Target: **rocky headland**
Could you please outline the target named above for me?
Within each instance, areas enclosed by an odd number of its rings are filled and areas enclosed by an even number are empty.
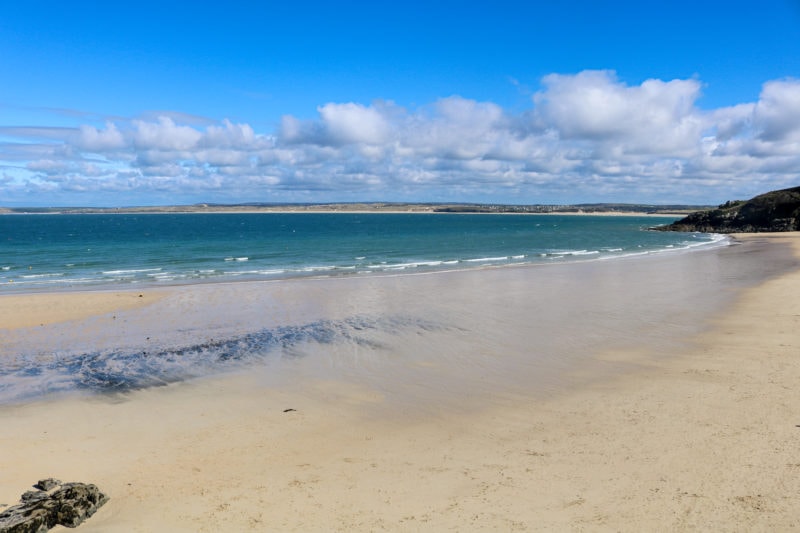
[[[714,209],[695,212],[671,224],[654,228],[663,231],[703,232],[710,233],[739,233],[800,231],[800,186],[766,193],[745,201],[729,201]]]

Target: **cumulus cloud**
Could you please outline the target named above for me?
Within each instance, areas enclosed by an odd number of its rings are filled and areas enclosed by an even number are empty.
[[[76,147],[90,152],[95,151],[102,151],[118,149],[125,146],[125,139],[114,123],[106,123],[105,129],[98,129],[89,125],[80,125],[78,134],[75,139],[74,143]]]
[[[660,153],[668,154],[693,149],[704,124],[695,107],[695,103],[701,93],[701,84],[696,80],[676,80],[666,81],[650,79],[637,86],[629,86],[618,81],[614,73],[609,71],[587,71],[571,76],[553,74],[542,79],[545,89],[533,96],[536,107],[535,115],[542,127],[554,129],[564,140],[579,139],[594,141],[600,147],[609,145],[622,152],[651,154]]]
[[[138,120],[133,120],[133,141],[135,146],[140,149],[152,149],[169,151],[176,150],[187,150],[193,148],[202,137],[202,133],[190,126],[176,124],[171,118],[162,116],[155,122],[149,122]]]
[[[753,119],[759,138],[765,141],[775,141],[800,140],[800,80],[783,80],[769,82],[764,85],[759,101],[754,109]]]
[[[695,80],[674,80],[667,82],[653,79],[647,80],[640,85],[631,87],[619,82],[612,71],[587,71],[573,76],[553,74],[542,79],[545,89],[534,96],[538,111],[548,126],[555,127],[565,138],[574,137],[602,138],[634,135],[641,132],[652,134],[663,128],[670,128],[692,115],[694,103],[700,94],[700,84]]]
[[[620,201],[663,202],[707,202],[797,184],[800,165],[800,81],[788,79],[765,82],[758,101],[705,111],[698,107],[703,87],[699,80],[647,80],[637,84],[624,83],[612,71],[587,71],[574,74],[553,74],[543,78],[540,90],[532,96],[529,109],[513,113],[494,103],[451,96],[411,109],[380,100],[368,105],[346,102],[319,105],[316,118],[307,121],[284,115],[276,131],[258,132],[248,123],[213,122],[178,113],[162,113],[68,128],[0,127],[0,161],[15,162],[14,179],[3,179],[0,190],[30,195],[63,193],[86,194],[137,194],[142,198],[202,201],[326,201],[356,199],[393,200],[446,200],[528,202]]]
[[[234,124],[225,118],[220,126],[212,125],[207,128],[201,137],[200,141],[203,146],[213,148],[229,148],[248,149],[256,144],[257,140],[257,136],[251,126],[247,124]]]
[[[389,128],[380,111],[373,107],[367,107],[353,103],[340,104],[328,103],[318,109],[324,128],[328,133],[330,141],[334,143],[350,144],[354,143],[377,144],[385,141]]]
[[[320,117],[319,121],[303,122],[291,116],[283,116],[279,135],[284,142],[299,144],[326,144],[338,146],[352,144],[367,144],[376,145],[384,142],[389,134],[390,125],[380,109],[373,106],[369,107],[350,102],[341,104],[333,103],[328,103],[317,108]]]

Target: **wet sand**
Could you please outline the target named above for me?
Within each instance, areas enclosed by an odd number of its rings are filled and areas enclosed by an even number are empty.
[[[534,337],[515,338],[515,331],[530,324],[535,298],[544,288],[512,298],[526,280],[507,273],[480,272],[443,280],[459,297],[428,294],[432,277],[397,279],[399,293],[421,286],[418,309],[405,310],[468,330],[457,350],[441,354],[421,353],[426,345],[440,347],[454,339],[448,332],[411,331],[384,350],[329,346],[278,365],[281,372],[234,373],[110,396],[92,395],[1,406],[0,503],[12,504],[35,480],[49,476],[97,483],[112,500],[84,525],[81,531],[442,530],[785,530],[798,527],[797,496],[800,492],[800,463],[796,455],[800,369],[796,331],[800,318],[800,272],[796,268],[762,282],[735,284],[711,308],[701,292],[671,297],[616,278],[611,270],[593,270],[606,298],[617,286],[630,293],[585,306],[586,317],[597,319],[597,330],[569,329],[564,323],[575,309],[540,310],[566,329],[548,349],[594,351],[537,383],[534,378],[554,364],[532,365],[521,356]],[[236,315],[217,329],[234,328],[237,321],[281,309],[285,322],[344,316],[359,308],[394,312],[409,301],[379,301],[398,293],[363,290],[355,300],[341,301],[353,285],[339,281],[322,285],[333,300],[325,309],[303,307],[303,290],[318,291],[311,284],[275,285],[267,300],[241,301]],[[123,313],[131,332],[141,332],[135,313],[168,308],[202,314],[190,293]],[[785,242],[800,253],[800,235],[743,235],[756,255]],[[647,313],[648,308],[673,310],[682,297],[688,318]],[[496,281],[497,301],[475,287],[474,277]],[[705,264],[711,277],[730,276],[724,260]],[[454,311],[480,294],[487,311]],[[67,330],[80,331],[85,316],[56,335],[62,343]],[[649,271],[642,276],[683,276],[671,266],[670,272]],[[24,344],[24,334],[8,336],[15,347]],[[104,314],[87,331],[109,324]],[[548,280],[554,299],[562,289]],[[176,318],[163,331],[185,324]],[[493,313],[499,322],[481,325]],[[566,336],[583,330],[584,340]],[[216,288],[201,298],[207,305]]]

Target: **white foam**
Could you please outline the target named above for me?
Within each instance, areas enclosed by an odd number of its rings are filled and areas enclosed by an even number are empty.
[[[442,261],[434,260],[436,261],[417,261],[405,263],[401,263],[389,265],[389,267],[393,269],[414,268],[430,266],[438,266],[442,264]]]
[[[501,257],[490,257],[470,259],[464,260],[467,262],[489,262],[504,261],[508,260],[508,256],[503,256]]]
[[[569,250],[571,251],[566,251],[552,252],[550,255],[558,257],[569,256],[578,256],[591,255],[595,255],[601,252],[597,250]]]
[[[732,241],[727,236],[720,234],[708,234],[712,236],[711,240],[695,242],[684,241],[680,246],[671,245],[667,245],[663,248],[636,252],[631,252],[614,256],[601,258],[602,259],[609,259],[626,258],[658,254],[678,253],[688,251],[697,248],[701,248],[725,246],[729,245]],[[640,244],[637,248],[643,248]],[[698,238],[693,235],[692,238]]]
[[[162,268],[158,268],[136,269],[126,269],[116,270],[102,271],[102,274],[107,275],[125,275],[142,273],[151,272],[157,272],[162,270]]]
[[[299,269],[299,271],[304,272],[324,272],[333,270],[338,267],[331,265],[323,265],[321,266],[310,266]]]
[[[153,279],[160,281],[169,280],[174,279],[181,275],[170,272],[164,272],[162,273],[152,274],[148,275]]]
[[[730,244],[731,240],[728,236],[721,234],[710,234],[712,238],[710,241],[691,242],[685,241],[684,244],[686,248],[693,248],[702,246],[719,245],[726,245]],[[692,238],[697,238],[697,235],[692,235]]]
[[[228,276],[255,275],[273,275],[282,274],[290,271],[283,269],[255,269],[253,270],[225,271],[221,274]]]
[[[60,277],[64,276],[64,273],[47,273],[43,274],[34,274],[22,275],[19,277],[26,279],[36,279],[45,278]]]

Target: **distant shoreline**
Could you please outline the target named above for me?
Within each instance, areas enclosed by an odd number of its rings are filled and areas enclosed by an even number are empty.
[[[567,215],[662,216],[679,216],[710,208],[706,206],[674,205],[665,206],[633,204],[517,205],[494,204],[406,203],[377,203],[280,204],[206,204],[124,207],[0,207],[0,214],[159,214],[246,213],[341,213],[364,214],[378,213],[389,214],[423,213],[458,214],[544,214]]]

